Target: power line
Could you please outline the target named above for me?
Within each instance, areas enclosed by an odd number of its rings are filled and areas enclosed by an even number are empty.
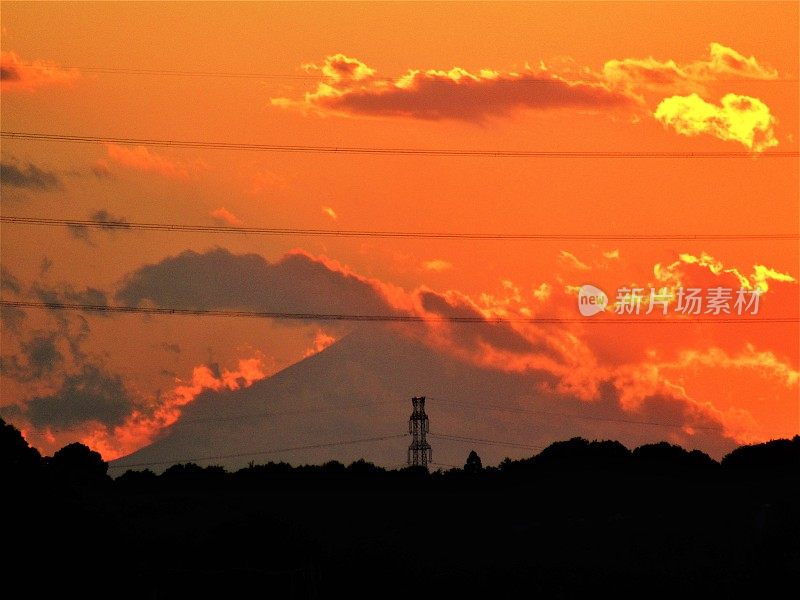
[[[285,74],[250,72],[201,71],[170,69],[124,68],[102,67],[67,65],[46,65],[27,62],[18,62],[17,65],[42,70],[77,70],[81,72],[103,74],[140,75],[158,75],[200,77],[237,78],[256,79],[315,80],[321,79],[318,75],[304,74]]]
[[[544,449],[544,446],[502,441],[482,438],[477,438],[447,434],[429,433],[431,437],[444,439],[454,441],[474,443],[493,445],[503,446],[534,450],[540,450]]]
[[[209,77],[238,78],[267,79],[299,79],[322,80],[321,75],[303,74],[285,74],[250,72],[204,71],[199,71],[172,69],[151,69],[134,67],[128,68],[121,68],[97,66],[91,66],[43,64],[20,61],[16,65],[42,70],[76,70],[88,73],[132,75],[163,75]],[[744,78],[709,79],[695,79],[688,80],[695,83],[708,85],[718,83],[796,83],[800,80],[793,78],[772,78],[766,79]],[[554,80],[547,78],[519,78],[512,80],[516,83],[535,84],[543,84],[550,83]]]
[[[188,419],[180,418],[169,427],[207,423],[214,423],[229,422],[244,419],[252,419],[266,417],[274,417],[291,416],[311,413],[316,414],[344,411],[360,408],[366,408],[384,406],[398,403],[392,399],[391,401],[371,402],[357,404],[339,405],[326,408],[314,407],[283,411],[264,411],[224,416],[217,416]],[[67,433],[75,430],[68,428],[53,428],[49,427],[45,429],[35,428],[26,428],[26,431],[38,435],[46,435],[50,433]]]
[[[44,133],[1,131],[0,138],[75,143],[108,144],[206,149],[294,153],[382,155],[461,157],[525,158],[644,158],[665,159],[688,158],[752,158],[756,156],[767,158],[800,158],[800,151],[772,151],[756,154],[744,151],[560,151],[453,149],[332,146],[265,144],[161,139],[90,136]]]
[[[97,312],[183,316],[205,316],[251,318],[265,318],[295,320],[375,322],[429,323],[433,322],[487,324],[516,323],[538,324],[557,323],[626,324],[639,323],[643,324],[734,323],[800,323],[800,317],[734,317],[728,316],[693,318],[689,317],[663,318],[636,318],[628,317],[610,318],[566,317],[562,318],[552,317],[462,317],[435,315],[426,316],[410,314],[382,314],[300,313],[292,312],[173,308],[138,306],[100,305],[56,302],[24,301],[0,300],[0,306],[57,310],[76,310],[90,312]]]
[[[641,425],[669,428],[682,429],[688,425],[618,418],[601,417],[551,411],[529,409],[492,405],[471,403],[435,398],[435,402],[474,408],[480,410],[490,410],[526,414],[552,416],[564,417],[583,420],[629,424],[640,426]],[[689,425],[692,429],[710,431],[723,431],[723,427],[717,427],[693,425]]]
[[[487,410],[526,414],[562,417],[583,420],[651,426],[668,428],[683,429],[686,425],[649,421],[595,416],[544,410],[527,409],[515,407],[473,403],[438,398],[430,398],[439,404],[447,404],[482,410]],[[204,418],[187,419],[181,418],[174,425],[226,422],[254,418],[277,416],[289,416],[303,414],[317,414],[352,410],[353,409],[394,405],[401,406],[397,401],[391,401],[369,402],[324,408],[316,407],[284,411],[266,411],[224,416],[215,416]],[[430,433],[433,436],[457,438],[468,441],[478,441],[512,446],[520,444],[445,434]],[[42,435],[48,433],[62,433],[72,431],[71,429],[49,428],[45,430],[33,428],[26,428],[27,431]],[[690,426],[694,429],[709,431],[723,431],[723,427],[699,426]],[[534,446],[533,449],[541,449],[541,446]]]
[[[438,462],[429,461],[428,465],[429,464],[437,466],[447,467],[453,469],[462,469],[463,467],[461,466]]]
[[[407,433],[399,434],[368,438],[364,438],[334,442],[282,448],[264,450],[220,455],[212,455],[201,457],[193,457],[180,459],[183,463],[190,462],[222,459],[271,454],[284,452],[313,449],[332,447],[362,443],[381,441],[400,438],[409,436]],[[134,463],[122,464],[109,464],[109,468],[121,468],[142,467],[169,464],[178,464],[177,460],[166,460],[164,461],[158,461]]]
[[[291,228],[253,227],[240,227],[217,225],[202,225],[93,220],[0,215],[0,222],[9,224],[22,225],[65,227],[87,227],[103,229],[137,230],[250,235],[291,235],[319,237],[396,238],[429,239],[502,240],[542,240],[574,241],[587,240],[623,241],[691,240],[710,241],[739,240],[737,241],[760,240],[800,240],[800,233],[730,234],[551,234],[515,233],[424,232],[375,230],[342,230]]]

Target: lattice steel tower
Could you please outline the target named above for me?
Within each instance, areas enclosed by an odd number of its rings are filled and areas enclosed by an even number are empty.
[[[429,431],[429,419],[425,412],[425,397],[412,397],[413,412],[409,420],[409,432],[412,436],[412,442],[408,449],[408,464],[414,466],[420,466],[427,467],[428,462],[432,461],[432,448],[426,439],[426,435]]]

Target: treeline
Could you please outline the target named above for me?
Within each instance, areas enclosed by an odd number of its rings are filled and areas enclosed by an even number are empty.
[[[112,485],[120,490],[137,491],[153,491],[157,489],[242,487],[279,486],[357,486],[361,483],[395,488],[459,484],[499,487],[515,485],[543,477],[583,475],[592,478],[619,477],[641,479],[666,478],[710,481],[800,478],[800,436],[738,447],[718,462],[699,450],[688,451],[679,446],[663,442],[644,445],[630,450],[617,441],[590,441],[578,438],[553,443],[535,456],[517,460],[505,459],[496,467],[484,467],[476,451],[470,451],[462,468],[430,469],[408,467],[389,470],[362,460],[347,465],[334,461],[319,465],[293,466],[285,462],[255,464],[231,473],[220,466],[200,466],[194,463],[174,464],[159,475],[149,469],[127,471],[113,478],[108,474],[109,468],[98,453],[79,443],[69,444],[49,457],[44,457],[28,444],[16,428],[0,419],[0,466],[6,477],[45,480],[55,483],[90,485]]]
[[[659,442],[630,450],[618,442],[575,439],[555,443],[533,457],[484,468],[476,452],[469,453],[462,468],[429,472],[420,468],[386,470],[365,461],[294,467],[285,463],[253,464],[231,473],[218,466],[175,465],[158,474],[148,470],[128,471],[113,479],[100,456],[81,444],[71,444],[46,458],[30,447],[15,428],[0,421],[0,500],[3,506],[4,579],[28,583],[35,596],[98,598],[398,598],[574,598],[602,594],[614,597],[779,597],[800,579],[800,437],[737,448],[718,463],[702,453]]]

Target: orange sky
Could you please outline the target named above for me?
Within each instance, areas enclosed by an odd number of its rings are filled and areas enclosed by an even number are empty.
[[[504,158],[303,154],[2,140],[3,215],[88,219],[101,210],[128,221],[322,229],[570,234],[798,234],[798,158],[769,156],[798,150],[798,5],[794,3],[703,3],[256,4],[2,3],[2,130],[114,137],[320,146],[575,151],[746,152],[748,158]],[[740,281],[714,264],[751,276],[764,267],[776,274],[762,300],[761,317],[798,317],[798,240],[741,241],[500,241],[307,238],[47,228],[2,224],[3,271],[20,283],[3,286],[3,298],[40,298],[44,289],[68,298],[90,286],[112,300],[136,271],[189,249],[201,253],[220,245],[235,254],[256,253],[271,263],[297,249],[367,279],[396,305],[418,307],[420,289],[508,314],[578,315],[568,287],[592,282],[611,292],[622,285],[658,283],[655,265],[673,265],[671,283],[738,286]],[[31,310],[14,326],[3,322],[1,396],[5,414],[46,452],[75,439],[90,440],[110,458],[144,444],[165,424],[144,423],[144,437],[108,427],[92,415],[93,402],[120,422],[133,411],[171,410],[179,396],[206,378],[228,387],[221,373],[201,371],[212,362],[251,381],[281,369],[348,330],[340,325],[178,317],[67,316]],[[665,387],[712,412],[738,443],[800,432],[798,325],[799,324],[564,325],[560,334],[585,355],[579,377],[578,389],[605,377],[637,395]],[[93,389],[102,397],[117,380],[134,404],[118,409],[92,396],[66,427],[50,436],[43,416],[33,425],[26,407],[35,399],[57,395],[70,375],[85,374],[91,365],[105,374]],[[50,370],[31,373],[30,352],[35,339],[49,339],[63,358]],[[254,77],[188,76],[163,71],[263,75]],[[464,348],[476,360],[489,360],[491,348]]]

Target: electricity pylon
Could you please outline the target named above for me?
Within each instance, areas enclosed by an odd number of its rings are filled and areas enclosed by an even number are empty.
[[[409,432],[412,436],[412,442],[408,449],[408,465],[413,466],[422,466],[427,468],[427,464],[432,461],[432,448],[426,439],[426,435],[429,431],[429,419],[425,412],[425,397],[412,397],[413,412],[409,419]]]

